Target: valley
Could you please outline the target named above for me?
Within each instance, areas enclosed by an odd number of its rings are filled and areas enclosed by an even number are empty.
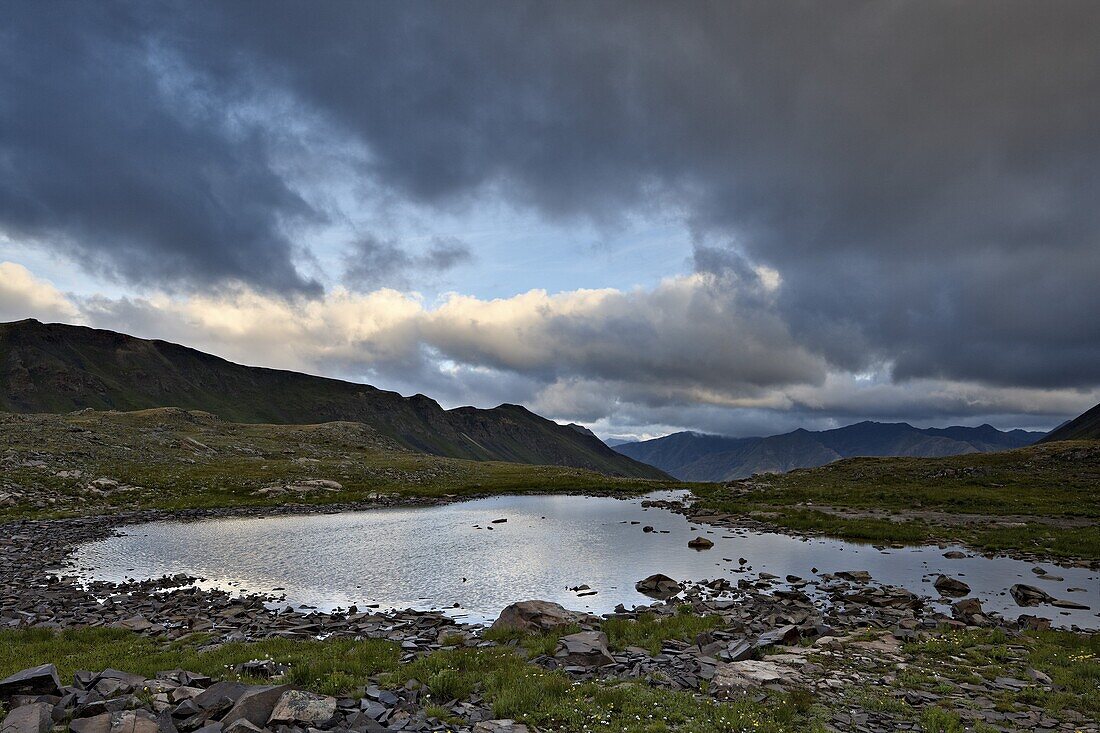
[[[360,422],[284,425],[232,423],[200,411],[162,408],[139,411],[2,415],[0,580],[0,678],[38,664],[57,663],[65,700],[104,700],[101,725],[174,725],[181,731],[243,726],[200,695],[220,689],[233,706],[257,694],[247,720],[266,725],[288,690],[300,689],[305,710],[323,709],[325,720],[300,718],[296,724],[353,730],[594,731],[715,730],[1005,731],[1033,728],[1086,732],[1100,713],[1097,618],[1097,446],[1090,442],[1046,443],[1013,451],[938,458],[865,458],[723,484],[611,477],[582,469],[457,459],[416,453]],[[363,537],[362,554],[338,562],[352,573],[332,583],[332,602],[302,593],[328,575],[339,536]],[[194,549],[111,549],[119,539],[172,536],[197,530]],[[469,576],[426,599],[422,584],[388,598],[389,578],[431,578]],[[629,551],[633,563],[599,562],[622,577],[584,571],[585,546],[608,542],[609,557]],[[516,628],[492,623],[501,607],[528,597],[547,599]],[[629,588],[647,573],[671,572],[674,595],[657,601]],[[521,570],[526,580],[508,592],[502,562],[529,569],[547,562],[565,574],[552,580]],[[257,534],[259,523],[312,518],[317,527]],[[253,551],[306,575],[273,575],[246,560]],[[383,522],[326,536],[328,523],[358,516]],[[981,568],[1006,554],[1019,560],[1003,578]],[[95,722],[94,708],[66,710],[62,700],[53,712]],[[683,543],[691,537],[710,538],[711,549],[692,550]],[[611,502],[603,520],[585,501]],[[914,575],[901,573],[911,546]],[[187,563],[213,551],[203,569]],[[375,573],[353,571],[362,562],[378,567]],[[81,553],[102,545],[102,560]],[[556,541],[581,553],[553,552]]]

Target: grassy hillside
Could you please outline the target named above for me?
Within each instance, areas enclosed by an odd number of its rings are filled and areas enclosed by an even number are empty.
[[[333,503],[371,499],[378,495],[431,496],[534,491],[611,491],[629,494],[677,485],[673,483],[610,477],[584,469],[499,462],[480,462],[432,456],[408,450],[362,423],[337,422],[313,425],[268,425],[227,423],[208,413],[161,408],[127,413],[86,411],[72,415],[0,414],[0,521],[21,517],[105,513],[128,509],[275,505],[288,502]],[[285,491],[284,487],[312,480],[336,481],[337,490]],[[119,486],[96,484],[103,477]]]
[[[517,405],[505,405],[489,410],[466,407],[447,411],[423,394],[409,397],[363,385],[280,370],[242,366],[196,350],[161,341],[139,339],[109,331],[27,320],[0,325],[0,410],[21,413],[65,413],[84,408],[128,411],[170,406],[213,413],[226,420],[241,423],[310,424],[337,421],[364,422],[405,448],[440,456],[581,467],[612,475],[666,479],[662,472],[613,451],[589,433],[546,420]]]
[[[789,528],[816,531],[845,538],[887,542],[907,541],[959,540],[992,550],[1008,549],[1100,560],[1100,442],[1042,443],[1011,451],[936,458],[852,458],[821,467],[753,478],[721,485],[700,485],[694,489],[706,511],[730,512],[758,518]]]
[[[1068,423],[1057,428],[1043,438],[1043,442],[1051,442],[1069,440],[1100,440],[1100,405],[1097,405]]]

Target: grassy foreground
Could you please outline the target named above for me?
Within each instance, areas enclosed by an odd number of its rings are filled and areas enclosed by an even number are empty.
[[[448,714],[442,705],[476,692],[486,697],[496,717],[517,719],[546,729],[584,733],[655,733],[672,730],[693,733],[711,731],[800,730],[801,711],[780,695],[766,702],[721,703],[687,693],[662,690],[639,683],[574,683],[562,672],[548,671],[528,662],[511,647],[445,649],[408,664],[399,664],[400,648],[392,642],[380,640],[352,641],[347,640],[303,641],[282,639],[201,647],[208,640],[200,638],[166,644],[126,631],[114,629],[76,629],[61,631],[33,629],[0,632],[0,678],[31,665],[55,662],[64,682],[77,670],[99,670],[110,667],[151,677],[158,671],[182,668],[220,679],[246,679],[233,672],[234,665],[267,657],[292,669],[284,681],[325,695],[357,694],[374,681],[394,688],[414,679],[426,687],[428,712],[444,720]],[[666,638],[678,638],[690,630],[682,621],[666,628]],[[559,634],[525,641],[534,646],[552,645]],[[655,633],[652,621],[646,635]]]
[[[0,413],[0,459],[4,460],[0,491],[15,497],[14,503],[0,501],[0,521],[21,518],[112,512],[140,508],[176,509],[239,506],[270,506],[292,502],[319,504],[361,501],[381,495],[434,496],[524,492],[585,491],[636,493],[685,484],[612,477],[577,468],[442,458],[405,450],[364,424],[339,422],[314,425],[265,425],[226,423],[207,413],[164,408],[133,412],[85,412],[68,415],[16,415]],[[341,490],[263,495],[257,491],[312,479],[337,481]],[[87,487],[99,477],[117,481],[125,488],[99,495]]]
[[[752,516],[788,529],[817,532],[850,540],[912,543],[938,541],[963,542],[981,549],[996,551],[1016,550],[1067,558],[1100,560],[1100,442],[1080,441],[1043,444],[1006,452],[935,458],[853,458],[818,468],[764,476],[723,485],[701,484],[692,488],[706,510]]]
[[[496,717],[515,719],[548,730],[576,733],[702,733],[706,731],[821,731],[834,708],[885,711],[927,733],[990,730],[985,726],[963,727],[968,697],[959,687],[1007,677],[1025,677],[1028,669],[1049,676],[1051,685],[1003,690],[992,701],[998,711],[1040,708],[1054,715],[1071,709],[1091,720],[1100,717],[1100,634],[1084,635],[1055,631],[1030,632],[1016,637],[996,629],[943,630],[901,646],[896,655],[869,662],[865,652],[812,658],[853,680],[847,688],[826,696],[808,689],[746,697],[733,702],[718,702],[702,695],[656,688],[641,681],[576,682],[563,673],[540,668],[526,659],[552,650],[558,637],[569,630],[538,636],[487,633],[500,646],[485,648],[454,646],[403,665],[397,645],[385,640],[272,640],[214,645],[202,634],[169,644],[120,629],[93,629],[0,631],[0,677],[32,665],[54,661],[65,681],[77,670],[120,669],[152,677],[156,672],[179,667],[221,679],[247,679],[232,671],[235,665],[256,659],[271,659],[291,669],[283,681],[324,694],[357,696],[370,683],[395,688],[414,680],[424,687],[424,704],[429,716],[449,720],[448,703],[477,694],[484,697]],[[660,620],[656,617],[604,622],[613,649],[639,645],[656,651],[668,639],[688,640],[720,623],[718,617],[700,616],[686,611]],[[940,704],[909,707],[902,692],[915,690],[944,696]]]

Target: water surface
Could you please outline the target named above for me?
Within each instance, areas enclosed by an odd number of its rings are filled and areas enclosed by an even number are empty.
[[[635,581],[658,572],[683,580],[753,577],[759,572],[813,579],[813,571],[868,570],[878,582],[899,585],[924,596],[937,597],[930,583],[940,571],[966,581],[987,608],[1013,618],[1022,613],[1046,616],[1061,625],[1100,626],[1100,584],[1096,571],[977,556],[949,561],[937,547],[878,550],[868,545],[747,530],[730,531],[691,524],[682,516],[661,508],[643,508],[640,500],[569,496],[527,496],[505,496],[427,508],[385,509],[334,514],[154,523],[123,528],[122,535],[83,545],[74,553],[73,566],[86,578],[118,582],[182,573],[203,578],[199,585],[243,592],[284,594],[287,604],[325,609],[376,604],[389,609],[446,609],[468,621],[492,620],[510,602],[533,598],[553,600],[569,608],[605,613],[621,603],[628,607],[652,602],[634,590]],[[1037,586],[1056,596],[1092,606],[1090,611],[1069,611],[1047,606],[1019,608],[1006,591],[1019,582]],[[700,534],[714,541],[715,548],[701,552],[687,548],[687,541]],[[1031,570],[1038,566],[1064,581],[1042,580]],[[585,584],[598,593],[584,597],[569,589]],[[738,572],[738,558],[745,558],[752,572]],[[658,532],[643,533],[642,526],[651,524]]]

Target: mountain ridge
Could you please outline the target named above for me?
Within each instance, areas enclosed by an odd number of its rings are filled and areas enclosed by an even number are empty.
[[[201,351],[167,341],[143,339],[108,330],[62,324],[46,324],[32,319],[0,324],[0,410],[19,413],[64,413],[86,408],[126,411],[163,407],[204,410],[230,421],[244,423],[307,424],[345,420],[367,424],[402,446],[428,454],[476,460],[493,460],[587,468],[611,475],[658,479],[667,478],[660,470],[613,451],[591,433],[548,420],[518,405],[504,404],[490,410],[464,406],[445,411],[436,401],[422,394],[406,397],[368,385],[284,370],[242,365]]]
[[[1040,442],[1052,442],[1066,440],[1100,440],[1100,403],[1077,417],[1059,426],[1042,438]]]
[[[652,440],[618,445],[614,449],[636,459],[658,467],[676,478],[693,481],[724,481],[746,478],[757,473],[781,473],[795,469],[821,466],[843,458],[862,456],[942,457],[967,453],[988,452],[1019,447],[1036,442],[1043,434],[1019,430],[1001,431],[987,424],[978,427],[916,428],[906,423],[884,423],[866,421],[839,428],[823,431],[810,431],[802,428],[780,435],[741,438],[686,432],[676,433]]]

